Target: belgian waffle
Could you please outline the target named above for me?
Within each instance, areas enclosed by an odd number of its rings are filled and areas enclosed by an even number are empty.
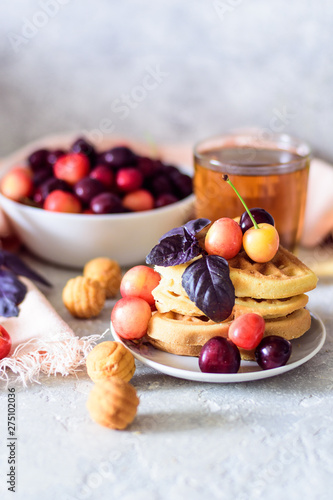
[[[158,311],[162,313],[166,312],[171,311],[185,315],[198,316],[202,316],[203,312],[190,300],[184,289],[180,294],[173,291],[171,286],[164,282],[166,281],[162,278],[159,285],[152,292],[155,300],[155,304]]]
[[[207,318],[203,313],[189,298],[182,285],[182,275],[191,262],[170,267],[155,266],[155,270],[161,274],[160,284],[153,290],[157,311],[151,319],[147,334],[149,340],[155,347],[168,352],[181,355],[198,356],[203,345],[213,336],[227,336],[229,326],[233,319],[248,312],[254,312],[261,315],[265,320],[265,335],[279,335],[289,340],[300,337],[310,328],[311,322],[310,314],[305,308],[308,298],[304,293],[316,287],[317,279],[315,274],[295,256],[284,248],[280,247],[276,255],[270,262],[263,264],[253,262],[243,251],[229,261],[230,277],[235,289],[235,304],[230,318],[220,323],[216,323]],[[254,359],[254,352],[240,350],[243,359]]]
[[[153,315],[148,328],[147,336],[151,344],[157,348],[164,351],[175,354],[189,356],[199,356],[202,346],[211,338],[215,336],[227,337],[228,329],[232,321],[232,317],[221,323],[215,323],[205,317],[198,317],[184,316],[174,312],[162,313],[156,312]],[[310,312],[302,308],[286,316],[279,318],[266,320],[265,336],[270,335],[278,335],[289,340],[300,337],[310,328],[311,322]],[[250,360],[254,360],[254,352],[250,351],[240,350],[242,359]]]
[[[246,255],[245,251],[241,251],[238,255],[229,261],[230,272],[230,276],[235,288],[235,293],[237,297],[251,297],[257,299],[278,299],[300,295],[315,288],[317,283],[317,276],[302,262],[293,254],[280,246],[278,252],[272,260],[266,263],[255,263]]]
[[[230,270],[230,276],[235,288],[236,300],[234,310],[235,316],[249,312],[256,312],[266,318],[285,316],[307,304],[308,299],[305,293],[316,287],[317,279],[316,275],[294,255],[281,247],[272,261],[265,264],[255,263],[246,256],[245,252],[242,252],[229,262]],[[155,270],[162,276],[159,284],[153,291],[157,309],[160,312],[173,311],[185,315],[202,316],[202,312],[189,298],[182,286],[182,276],[189,263],[169,267],[155,266]]]
[[[258,299],[279,299],[299,295],[307,292],[315,288],[317,283],[317,275],[311,270],[292,253],[280,246],[278,252],[272,260],[266,263],[256,263],[251,260],[243,250],[235,257],[229,261],[230,272],[230,276],[235,288],[235,293],[237,297],[250,297]],[[160,273],[164,281],[163,288],[173,292],[174,294],[181,295],[185,293],[181,283],[182,274],[191,262],[169,267],[155,266],[155,270]]]
[[[308,297],[304,293],[296,296],[282,299],[255,299],[248,297],[236,297],[233,312],[235,317],[245,313],[254,312],[263,316],[263,318],[275,318],[287,315],[300,308],[305,307],[308,301]],[[161,313],[172,311],[183,315],[196,316],[201,317],[203,313],[189,298],[184,290],[182,294],[178,294],[169,289],[162,277],[160,284],[154,289],[153,294],[157,310]]]
[[[235,297],[235,305],[233,311],[235,318],[242,314],[251,313],[256,313],[261,315],[265,319],[272,319],[286,316],[299,309],[305,307],[308,301],[308,296],[305,294],[295,295],[297,296],[280,299],[255,299],[248,297]]]

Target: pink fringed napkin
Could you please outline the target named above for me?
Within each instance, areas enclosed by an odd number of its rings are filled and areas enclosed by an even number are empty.
[[[20,312],[18,317],[6,318],[0,316],[0,322],[12,337],[12,347],[8,357],[0,360],[0,380],[8,383],[10,371],[17,375],[16,381],[21,381],[25,386],[29,382],[39,382],[40,374],[53,375],[59,374],[65,376],[75,373],[85,362],[85,357],[103,335],[93,335],[81,338],[77,337],[69,326],[58,314],[46,298],[31,281],[25,278],[19,278],[28,286],[28,291],[24,300],[20,305]]]

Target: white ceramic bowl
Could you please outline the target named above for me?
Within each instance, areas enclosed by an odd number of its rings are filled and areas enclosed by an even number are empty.
[[[145,261],[145,257],[163,234],[174,227],[180,226],[191,217],[194,195],[166,207],[143,212],[103,215],[92,215],[49,212],[42,209],[27,206],[13,201],[0,194],[0,205],[8,217],[13,228],[21,240],[32,253],[44,260],[60,265],[71,267],[81,267],[90,259],[101,256],[109,257],[117,261],[121,266],[131,266]]]
[[[163,234],[173,228],[181,225],[193,215],[194,194],[178,202],[161,208],[148,211],[132,213],[99,215],[72,214],[51,212],[17,203],[0,194],[0,205],[7,216],[14,230],[26,247],[39,258],[61,266],[80,268],[90,259],[101,256],[109,257],[119,262],[120,266],[130,266],[145,262],[145,257]],[[39,147],[59,147],[63,145],[67,146],[78,134],[65,139],[40,141],[21,150],[2,164],[0,177],[15,164],[24,159],[30,152]],[[112,144],[118,141],[113,139]]]

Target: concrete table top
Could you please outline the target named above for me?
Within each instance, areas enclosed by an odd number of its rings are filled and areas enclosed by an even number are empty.
[[[42,378],[40,384],[16,388],[17,460],[16,493],[8,492],[6,482],[8,450],[6,446],[7,418],[7,390],[1,391],[0,448],[0,499],[15,498],[21,500],[71,500],[94,499],[131,500],[235,499],[239,500],[266,499],[331,499],[333,480],[333,281],[320,280],[316,290],[309,293],[309,308],[323,319],[327,329],[327,340],[321,351],[307,363],[283,375],[259,381],[235,384],[216,384],[192,382],[164,375],[136,361],[137,368],[131,383],[136,389],[140,398],[138,413],[133,423],[124,431],[108,430],[91,421],[85,404],[93,384],[84,370],[75,376]],[[61,292],[67,280],[81,272],[51,266],[27,255],[25,260],[55,285],[47,294],[48,299],[79,336],[104,332],[108,328],[111,309],[114,302],[108,301],[101,315],[96,320],[78,320],[71,317],[62,303]]]

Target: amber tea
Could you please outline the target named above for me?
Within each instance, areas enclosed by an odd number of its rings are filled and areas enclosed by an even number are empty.
[[[271,141],[268,148],[263,145],[252,147],[240,145],[230,145],[230,139],[227,144],[219,147],[197,147],[195,154],[195,165],[194,188],[196,196],[196,217],[205,217],[213,221],[221,217],[229,217],[233,218],[241,215],[244,211],[242,204],[229,185],[222,180],[222,174],[227,174],[244,199],[249,208],[260,207],[268,211],[275,218],[275,224],[280,236],[280,242],[287,249],[294,250],[301,236],[306,200],[308,176],[310,160],[308,155],[300,154],[297,149],[281,149],[275,145],[273,149]]]

